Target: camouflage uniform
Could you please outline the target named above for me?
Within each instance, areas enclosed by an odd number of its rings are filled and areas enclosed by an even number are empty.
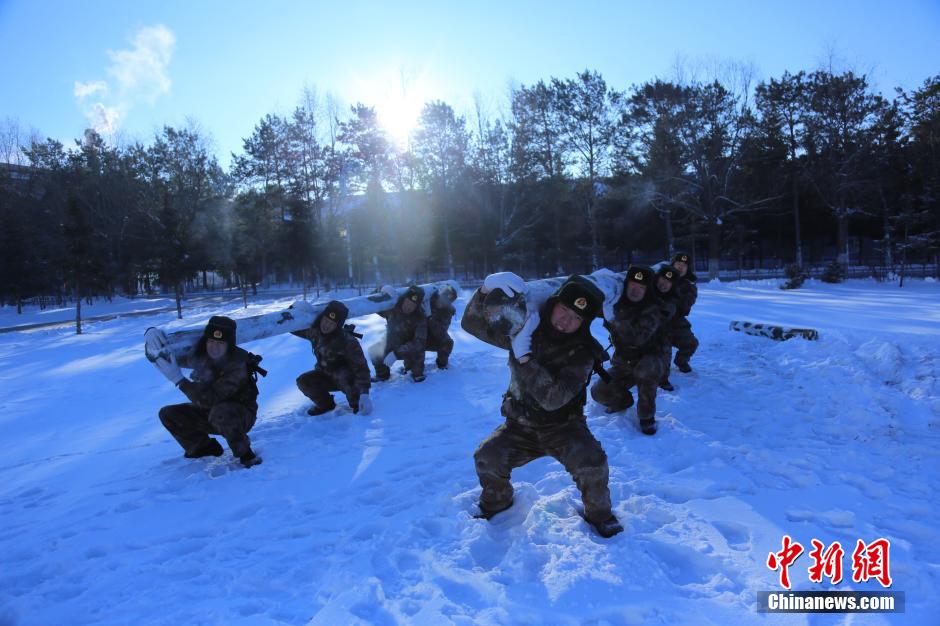
[[[159,410],[160,421],[179,443],[189,457],[210,443],[209,434],[221,435],[225,438],[234,456],[241,457],[251,453],[250,440],[247,434],[255,424],[258,407],[257,403],[258,389],[252,367],[254,357],[241,348],[230,346],[226,354],[216,362],[202,352],[195,359],[191,380],[184,378],[177,385],[191,402],[166,406]]]
[[[320,328],[319,316],[310,328],[291,333],[310,341],[317,362],[315,368],[298,376],[296,382],[299,389],[321,409],[336,406],[330,391],[340,391],[345,395],[352,410],[358,410],[360,396],[369,393],[371,383],[368,365],[360,343],[349,326],[342,326],[325,335]]]
[[[676,313],[670,324],[670,352],[672,347],[676,347],[675,364],[682,370],[689,369],[689,362],[699,345],[699,341],[693,334],[691,324],[687,318],[697,298],[696,276],[689,270],[685,276],[680,278],[675,284],[673,288],[676,300]],[[668,377],[670,365],[667,358],[667,368],[664,376]]]
[[[514,496],[510,476],[512,470],[542,456],[551,456],[560,462],[572,476],[582,495],[586,517],[591,523],[601,522],[612,517],[608,480],[609,469],[605,452],[588,428],[583,411],[587,388],[593,371],[607,358],[606,351],[590,336],[589,321],[584,322],[583,331],[567,334],[557,332],[547,323],[554,301],[550,299],[542,311],[542,322],[532,336],[531,359],[522,365],[510,353],[509,364],[511,375],[509,389],[504,395],[501,412],[506,419],[476,450],[474,459],[482,491],[479,504],[483,513],[500,511],[511,505]],[[511,338],[486,318],[483,294],[478,290],[468,303],[462,321],[462,329],[487,343],[511,351]]]
[[[637,412],[641,425],[652,423],[655,418],[655,400],[657,387],[663,375],[663,330],[671,311],[663,301],[652,293],[656,286],[649,285],[646,297],[639,302],[634,303],[624,294],[613,308],[615,319],[604,321],[615,350],[609,371],[610,381],[598,380],[591,389],[592,398],[611,412],[623,410],[633,405],[633,397],[630,390],[635,384],[638,391]]]
[[[448,332],[452,320],[456,313],[455,307],[445,298],[440,297],[440,293],[436,293],[430,298],[431,314],[427,320],[427,352],[437,352],[436,364],[440,368],[447,368],[449,356],[454,348],[454,343]]]
[[[399,299],[394,308],[379,313],[387,322],[386,336],[369,347],[369,354],[378,380],[387,380],[390,376],[390,369],[383,361],[388,354],[394,352],[396,357],[404,361],[405,368],[411,371],[413,377],[423,377],[428,325],[426,314],[421,306],[422,290],[417,287],[411,287]],[[409,314],[402,312],[401,303],[413,294],[420,294],[415,310]]]

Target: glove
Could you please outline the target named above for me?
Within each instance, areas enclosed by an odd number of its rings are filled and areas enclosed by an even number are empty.
[[[380,292],[385,294],[389,296],[389,297],[393,299],[397,298],[397,292],[393,286],[387,284],[380,287]]]
[[[354,412],[364,415],[368,415],[372,412],[373,406],[370,398],[368,394],[362,394],[359,399],[358,410]]]
[[[532,336],[540,321],[540,315],[536,312],[528,316],[522,328],[512,340],[511,345],[513,354],[518,361],[523,363],[527,361],[531,351],[531,346]],[[526,357],[524,361],[522,357]]]
[[[514,273],[510,272],[499,272],[490,275],[485,278],[483,285],[484,293],[488,293],[496,289],[502,289],[505,294],[510,298],[516,295],[516,293],[525,293],[526,289],[525,281],[521,277]]]
[[[163,356],[168,345],[168,341],[164,332],[160,328],[150,327],[145,334],[145,352],[147,359],[153,362],[159,357]]]
[[[394,364],[397,359],[394,351],[388,353],[385,357],[383,361],[386,367],[390,367]]]
[[[183,378],[179,367],[172,353],[167,352],[167,356],[159,356],[154,362],[154,364],[164,377],[174,384],[178,384]]]

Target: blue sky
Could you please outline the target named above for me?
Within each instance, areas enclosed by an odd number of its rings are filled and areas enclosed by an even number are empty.
[[[841,64],[871,73],[877,87],[889,92],[896,86],[915,89],[928,76],[940,73],[940,0],[900,0],[893,2],[534,2],[265,2],[64,2],[0,0],[0,117],[10,117],[62,141],[79,135],[92,122],[108,121],[125,138],[146,139],[164,123],[183,124],[189,116],[212,134],[224,163],[264,113],[291,111],[306,83],[349,104],[359,100],[376,105],[394,132],[404,132],[423,100],[444,99],[461,111],[469,111],[476,91],[493,113],[500,107],[511,81],[527,84],[541,78],[570,76],[585,68],[597,69],[617,89],[658,76],[671,77],[677,57],[692,65],[716,59],[753,63],[760,78],[819,66],[834,49]]]

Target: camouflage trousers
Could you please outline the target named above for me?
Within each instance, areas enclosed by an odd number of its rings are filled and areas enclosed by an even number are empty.
[[[425,350],[412,350],[401,347],[388,349],[384,339],[372,345],[369,349],[369,356],[375,370],[376,376],[379,380],[384,380],[390,378],[390,368],[384,364],[384,358],[390,353],[394,352],[397,360],[402,360],[406,369],[412,372],[413,376],[419,376],[424,374],[425,364]]]
[[[675,327],[670,330],[670,345],[664,349],[665,369],[663,376],[663,380],[667,380],[670,373],[672,362],[671,357],[672,347],[677,348],[675,359],[675,365],[683,364],[687,365],[699,346],[699,342],[693,333],[691,326],[686,319],[685,323]]]
[[[524,426],[513,420],[508,420],[483,441],[474,454],[475,466],[482,489],[479,505],[482,511],[499,511],[511,505],[513,500],[513,488],[510,481],[511,470],[543,456],[551,456],[560,462],[572,477],[581,494],[586,516],[589,520],[599,522],[607,520],[611,514],[611,503],[608,485],[609,471],[606,454],[581,417],[560,424],[535,428]]]
[[[250,407],[234,402],[220,402],[207,411],[192,403],[169,405],[159,409],[159,420],[186,452],[192,452],[205,444],[210,434],[223,436],[234,456],[241,456],[250,450],[250,440],[247,434],[255,424],[257,413],[257,407]]]
[[[663,361],[660,353],[642,355],[635,360],[623,361],[614,357],[614,365],[607,371],[611,379],[609,383],[601,379],[597,380],[591,389],[591,397],[600,404],[613,411],[622,410],[632,405],[633,398],[630,389],[635,385],[638,391],[637,406],[637,415],[642,420],[654,419],[656,409],[655,400],[658,385],[663,375]]]
[[[444,333],[440,336],[436,333],[429,332],[428,342],[426,352],[437,352],[436,362],[439,367],[447,365],[449,356],[453,350],[454,342],[448,333]]]
[[[326,407],[330,405],[332,391],[341,391],[345,395],[351,407],[359,406],[360,391],[354,384],[352,373],[347,370],[341,370],[333,373],[320,369],[316,369],[302,374],[295,380],[299,390],[319,407]]]

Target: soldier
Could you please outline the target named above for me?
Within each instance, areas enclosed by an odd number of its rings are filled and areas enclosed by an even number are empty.
[[[504,394],[501,412],[506,419],[479,447],[473,456],[482,490],[479,503],[481,518],[488,519],[513,505],[513,490],[510,480],[511,470],[546,455],[558,460],[572,476],[582,496],[585,519],[605,538],[624,530],[611,510],[607,457],[601,445],[588,429],[583,409],[591,375],[608,356],[590,333],[590,323],[600,312],[604,295],[591,283],[581,276],[572,276],[549,298],[539,311],[529,315],[515,337],[509,336],[506,321],[498,312],[509,306],[520,316],[525,314],[524,292],[526,284],[518,275],[505,272],[489,276],[468,302],[462,321],[463,329],[485,342],[509,351],[510,382],[508,391]]]
[[[447,369],[449,357],[453,349],[454,343],[448,332],[452,320],[457,311],[453,305],[457,297],[456,291],[452,286],[444,284],[437,289],[430,299],[431,314],[427,321],[427,352],[437,352],[436,364],[439,369]]]
[[[612,307],[605,306],[605,326],[608,330],[615,350],[609,375],[611,380],[598,380],[591,389],[592,398],[605,407],[608,413],[624,411],[635,403],[630,389],[635,385],[638,392],[637,413],[643,434],[652,435],[656,433],[655,410],[656,389],[663,375],[662,348],[662,331],[670,312],[653,292],[653,272],[649,267],[633,266],[628,270],[622,296]]]
[[[689,257],[687,253],[679,252],[673,256],[673,265],[681,278],[674,285],[677,303],[677,311],[671,323],[671,345],[677,348],[674,362],[680,372],[687,373],[693,371],[689,363],[691,358],[699,346],[699,342],[692,332],[691,324],[687,318],[697,298],[696,277],[689,267]],[[666,375],[668,379],[668,369]]]
[[[373,382],[385,381],[390,378],[390,368],[398,358],[403,360],[406,370],[410,370],[413,382],[421,382],[425,380],[424,369],[424,361],[427,338],[427,313],[422,309],[424,290],[412,284],[397,301],[394,308],[378,313],[387,320],[386,336],[371,346],[369,352],[375,371]],[[383,286],[381,291],[394,297],[396,293],[393,287]]]
[[[255,423],[257,414],[257,373],[266,374],[258,365],[262,357],[251,354],[236,346],[236,322],[228,317],[212,316],[195,350],[192,380],[183,377],[172,353],[156,358],[155,364],[162,374],[184,393],[191,402],[162,407],[159,412],[160,421],[182,447],[186,458],[223,455],[222,446],[210,434],[223,435],[234,456],[238,458],[243,466],[250,467],[261,463],[262,459],[252,451],[248,434]]]
[[[679,278],[677,270],[670,264],[660,264],[656,271],[655,281],[657,294],[668,312],[669,318],[661,329],[660,333],[663,358],[663,366],[664,376],[659,385],[663,389],[667,391],[675,391],[674,387],[668,379],[672,347],[671,324],[678,307],[674,285]]]
[[[307,412],[311,416],[321,415],[334,409],[337,405],[330,391],[342,391],[354,413],[371,414],[372,406],[369,396],[370,386],[370,373],[364,353],[358,340],[361,336],[354,332],[354,326],[345,324],[349,310],[343,303],[334,300],[330,302],[308,329],[291,333],[296,336],[309,340],[317,361],[315,369],[301,374],[295,381],[301,392],[315,403]]]

